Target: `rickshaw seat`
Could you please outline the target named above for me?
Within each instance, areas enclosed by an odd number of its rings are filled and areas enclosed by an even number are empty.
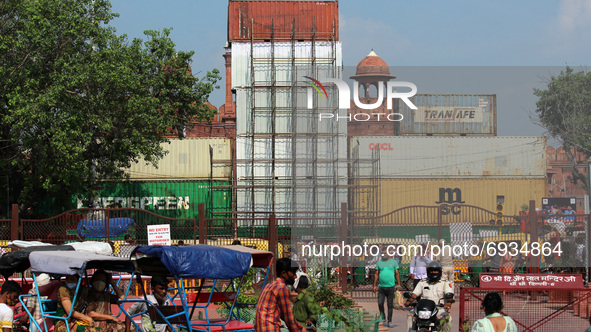
[[[183,312],[183,306],[177,306],[173,305],[167,306],[161,306],[158,305],[154,306],[148,306],[148,310],[150,318],[154,323],[159,324],[167,324],[162,317],[158,312],[159,310],[163,316],[168,317]],[[172,324],[186,324],[187,320],[184,314],[166,319]]]
[[[149,315],[151,320],[158,324],[167,324],[156,310],[160,311],[168,320],[172,324],[185,324],[187,323],[185,315],[176,316],[169,319],[167,318],[170,316],[183,312],[183,306],[179,305],[168,305],[164,306],[154,305],[148,307]],[[200,294],[197,300],[197,304],[205,304],[217,302],[224,302],[233,301],[236,296],[236,292],[215,292],[211,293],[207,292]],[[187,305],[190,309],[196,298],[197,293],[186,293]],[[211,302],[210,299],[210,294],[211,296]]]
[[[254,331],[254,325],[235,320],[231,320],[226,323],[227,319],[211,319],[207,320],[194,320],[190,322],[191,326],[194,330],[203,331]],[[184,308],[180,305],[162,306],[155,305],[148,308],[150,319],[157,324],[167,324],[158,311],[168,320],[170,324],[176,324],[180,327],[187,327],[187,322],[185,313],[174,317],[168,318],[173,315],[178,314],[183,312]],[[211,303],[218,302],[233,302],[236,296],[236,292],[208,292],[199,294],[199,298],[196,293],[186,293],[188,311],[192,305],[196,300],[200,308],[207,308]]]
[[[236,296],[236,292],[215,292],[211,293],[207,292],[199,294],[199,298],[197,299],[197,303],[207,303],[211,294],[211,302],[233,302]],[[188,306],[195,302],[195,299],[198,293],[187,293],[186,295]]]

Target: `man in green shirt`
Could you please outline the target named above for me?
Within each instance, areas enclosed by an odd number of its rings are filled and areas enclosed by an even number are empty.
[[[373,289],[374,294],[377,293],[378,297],[378,306],[382,319],[383,327],[395,327],[392,323],[393,305],[396,287],[400,287],[400,279],[398,262],[388,254],[387,247],[382,246],[381,251],[382,257],[376,264],[376,270]],[[384,311],[384,305],[385,299],[387,299],[388,312],[387,321]]]

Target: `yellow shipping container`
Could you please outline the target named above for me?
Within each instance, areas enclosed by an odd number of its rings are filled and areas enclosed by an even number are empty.
[[[504,202],[503,215],[508,216],[519,215],[522,205],[528,205],[530,200],[536,200],[539,204],[541,197],[545,196],[545,178],[517,179],[448,179],[383,179],[376,181],[379,185],[378,206],[379,215],[385,215],[393,211],[410,206],[437,206],[443,204],[461,204],[472,205],[496,213],[497,204],[498,200]],[[457,210],[456,219],[452,222],[463,221],[474,221],[472,220],[461,220],[461,212]],[[362,201],[367,201],[368,197],[356,197]],[[371,185],[370,180],[366,181],[363,185]],[[429,212],[428,215],[437,215]]]
[[[187,139],[170,139],[170,143],[163,143],[162,146],[167,153],[162,159],[158,161],[158,168],[148,164],[143,160],[132,164],[130,168],[124,170],[129,176],[129,181],[187,180],[201,180],[214,178],[212,180],[228,180],[231,174],[231,165],[215,163],[212,166],[212,160],[231,160],[232,156],[232,140],[228,138],[189,138]],[[210,149],[213,158],[210,158]]]

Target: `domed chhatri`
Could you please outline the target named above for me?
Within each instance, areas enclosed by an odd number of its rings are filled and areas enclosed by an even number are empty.
[[[353,79],[359,80],[360,79],[372,78],[375,80],[385,80],[394,79],[397,77],[392,75],[391,76],[388,64],[382,59],[372,50],[365,58],[360,61],[356,68],[356,75],[350,77]]]

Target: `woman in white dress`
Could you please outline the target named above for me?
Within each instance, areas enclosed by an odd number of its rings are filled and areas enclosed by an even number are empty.
[[[475,322],[471,330],[473,332],[517,332],[517,328],[513,319],[508,316],[503,316],[501,313],[503,306],[502,300],[499,294],[495,292],[487,294],[482,302],[481,308],[487,316],[486,317]]]

